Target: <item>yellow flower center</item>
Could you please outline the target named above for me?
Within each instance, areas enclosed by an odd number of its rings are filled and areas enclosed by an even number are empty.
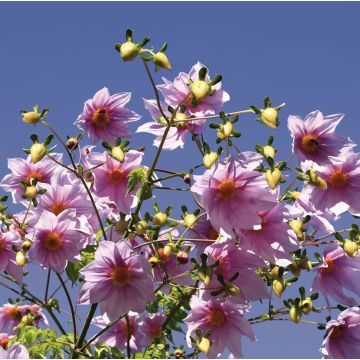
[[[23,315],[21,310],[15,307],[11,307],[11,308],[6,309],[6,315],[10,318],[15,320],[19,320],[21,319]]]
[[[114,284],[120,287],[122,287],[129,283],[131,279],[131,275],[127,266],[123,265],[116,265],[112,270],[110,274],[111,279],[113,283]]]
[[[100,128],[105,128],[110,121],[110,119],[108,113],[105,109],[98,109],[96,110],[95,110],[92,116],[92,123],[96,126]]]
[[[45,248],[49,251],[56,251],[60,249],[62,245],[63,241],[63,240],[59,233],[55,232],[50,232],[44,237],[43,242],[43,244]]]
[[[325,257],[325,261],[327,265],[327,267],[324,267],[319,270],[323,273],[328,273],[333,271],[334,267],[334,261],[330,259],[327,257]]]
[[[304,151],[309,152],[315,152],[318,148],[321,143],[320,142],[315,135],[311,134],[308,134],[304,135],[301,141],[301,146]]]
[[[220,196],[222,198],[225,200],[228,200],[232,198],[236,195],[237,189],[236,185],[234,181],[230,179],[228,179],[223,181],[219,184],[217,189]]]
[[[120,169],[118,168],[114,169],[113,169],[108,173],[109,181],[114,184],[118,184],[122,182],[127,179],[127,175]]]
[[[57,203],[55,203],[49,208],[49,212],[50,211],[57,216],[58,215],[63,212],[66,208],[66,206],[61,202]]]
[[[44,182],[44,178],[43,174],[38,171],[32,171],[34,172],[30,172],[25,178],[24,181],[27,185],[31,185],[30,184],[31,179],[34,179],[38,181],[39,182]]]
[[[225,315],[223,311],[219,309],[212,309],[207,316],[207,319],[211,324],[216,325],[221,325],[226,319]]]
[[[343,187],[347,182],[347,175],[342,172],[341,170],[337,170],[330,175],[327,182],[332,186],[335,187]]]

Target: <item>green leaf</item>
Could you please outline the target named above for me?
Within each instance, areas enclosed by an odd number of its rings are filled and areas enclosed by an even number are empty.
[[[73,285],[75,284],[79,277],[79,272],[81,268],[81,265],[78,263],[73,263],[69,262],[65,270],[68,277],[71,281]]]

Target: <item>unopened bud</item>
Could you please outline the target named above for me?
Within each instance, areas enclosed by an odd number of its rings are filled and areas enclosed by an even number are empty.
[[[111,156],[115,159],[119,161],[121,163],[123,163],[125,159],[125,155],[124,152],[121,147],[117,146],[115,147],[113,147],[111,151]]]
[[[281,179],[281,171],[277,168],[275,168],[274,171],[268,170],[266,172],[265,176],[268,184],[271,189],[274,190],[278,185]]]
[[[32,199],[36,197],[37,195],[37,190],[35,186],[28,186],[25,191],[25,196],[30,199]]]
[[[155,65],[162,68],[169,70],[171,69],[171,66],[169,61],[165,53],[161,52],[159,52],[155,54],[153,60]]]
[[[187,264],[189,262],[189,258],[188,254],[184,251],[180,250],[176,255],[176,259],[179,264]]]
[[[198,349],[206,355],[207,355],[210,349],[210,340],[207,338],[203,337],[199,343],[197,345]]]
[[[357,256],[358,252],[358,244],[351,240],[347,239],[344,241],[343,248],[345,252],[348,256],[353,257]]]
[[[31,111],[33,112],[27,112],[23,114],[23,119],[22,119],[25,123],[34,124],[38,123],[39,122],[41,118],[41,114],[35,111]]]
[[[148,228],[148,227],[147,223],[143,220],[139,221],[135,226],[135,230],[138,234],[143,235],[145,234]]]
[[[202,100],[208,95],[210,88],[210,86],[206,81],[202,80],[196,80],[190,85],[191,91],[194,97],[197,101],[201,101]]]
[[[177,359],[181,358],[184,354],[184,351],[182,349],[178,348],[174,351],[174,357]]]
[[[296,262],[294,262],[288,266],[289,271],[295,276],[298,277],[300,275],[301,271],[301,270]]]
[[[22,243],[22,248],[24,251],[28,251],[30,248],[32,244],[32,243],[29,239],[25,239]]]
[[[187,214],[184,218],[184,225],[189,228],[192,229],[193,229],[196,224],[196,220],[197,220],[196,216],[193,214]]]
[[[22,317],[21,322],[24,325],[32,325],[34,318],[35,317],[31,314],[27,314]]]
[[[164,256],[168,257],[171,256],[172,252],[173,252],[173,248],[172,246],[168,244],[169,245],[165,245],[163,249],[163,252]]]
[[[160,259],[158,257],[154,256],[153,256],[151,257],[150,257],[149,261],[153,268],[155,268],[157,265],[158,264],[160,263]]]
[[[312,304],[312,299],[309,297],[306,298],[306,299],[300,302],[300,305],[303,306],[306,304],[308,305],[306,307],[302,307],[302,312],[306,315],[310,313],[312,309],[313,303]]]
[[[185,183],[188,184],[192,183],[191,182],[191,179],[189,174],[186,174],[183,178]]]
[[[233,129],[233,124],[231,122],[227,121],[223,126],[222,124],[222,133],[223,133],[225,137],[229,137],[232,133]]]
[[[155,225],[164,226],[166,224],[167,220],[167,215],[163,213],[159,212],[158,213],[154,215],[153,220],[153,224]]]
[[[209,154],[205,154],[203,158],[203,162],[206,168],[209,169],[211,168],[214,163],[218,160],[218,154],[215,152],[210,152]]]
[[[207,269],[199,269],[198,274],[199,279],[203,282],[206,287],[210,284],[212,277],[213,272],[211,268],[209,267],[205,268]]]
[[[298,308],[297,310],[297,308],[293,306],[293,308],[292,306],[289,312],[290,318],[294,323],[299,323],[299,322],[301,318],[301,314],[299,310]]]
[[[25,265],[27,262],[27,260],[23,252],[22,251],[18,251],[16,254],[16,261],[17,265],[19,265],[21,267],[25,266]]]
[[[229,281],[226,285],[227,294],[234,296],[236,296],[240,294],[241,292],[240,288],[234,284],[230,282]]]
[[[275,150],[272,146],[268,145],[267,145],[265,146],[264,146],[263,150],[263,154],[265,158],[269,158],[269,157],[273,159],[274,159],[275,155]]]
[[[289,195],[295,200],[296,200],[300,197],[301,193],[302,192],[296,191],[291,191],[293,192],[289,192]]]
[[[298,239],[299,240],[303,240],[303,223],[301,220],[297,219],[292,219],[294,220],[289,221],[289,225],[295,233],[295,234]]]
[[[47,151],[47,150],[44,144],[42,143],[35,143],[31,146],[30,151],[30,152],[32,159],[32,163],[34,163],[34,164],[40,161],[46,155]]]
[[[263,110],[261,110],[260,118],[259,120],[265,125],[273,129],[275,129],[277,128],[279,124],[278,117],[278,110],[270,107]]]
[[[280,268],[277,266],[275,266],[270,272],[271,276],[274,278],[278,278],[279,276],[279,272]]]
[[[68,139],[66,143],[66,147],[71,151],[77,149],[79,144],[78,139],[74,137],[72,137]]]
[[[312,270],[312,265],[311,261],[310,261],[306,258],[300,260],[299,265],[300,268],[308,271]]]
[[[134,59],[139,53],[139,49],[138,46],[131,41],[127,41],[120,46],[120,52],[121,58],[125,61],[130,61]]]
[[[326,181],[319,176],[317,174],[316,170],[312,169],[310,169],[307,173],[309,177],[309,184],[310,184],[320,189],[320,190],[324,190],[327,189],[327,185]]]
[[[285,283],[284,279],[277,279],[273,281],[272,286],[275,293],[278,297],[282,297],[281,296],[284,291],[286,286]]]
[[[120,235],[124,235],[126,231],[128,226],[128,222],[125,220],[118,220],[114,225],[115,231]]]

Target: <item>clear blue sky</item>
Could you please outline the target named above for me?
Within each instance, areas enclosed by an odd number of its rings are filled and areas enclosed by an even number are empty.
[[[222,2],[212,3],[200,2],[166,3],[139,2],[133,3],[0,3],[0,99],[1,109],[0,176],[6,175],[6,158],[25,156],[21,149],[30,145],[29,135],[34,129],[22,123],[19,114],[20,109],[29,109],[36,103],[51,110],[48,119],[64,135],[77,133],[72,124],[82,109],[82,103],[103,86],[108,86],[111,92],[132,91],[133,97],[129,106],[143,116],[141,122],[150,119],[142,104],[142,97],[152,99],[153,95],[140,61],[124,64],[113,48],[114,43],[123,41],[124,32],[129,26],[135,30],[136,39],[149,34],[156,49],[168,40],[168,54],[174,71],[156,75],[157,82],[162,74],[171,79],[180,71],[187,71],[198,59],[208,66],[212,74],[221,73],[224,79],[223,86],[231,94],[231,102],[227,103],[225,110],[233,111],[247,108],[251,104],[260,105],[263,98],[269,94],[275,105],[285,100],[287,105],[281,112],[281,127],[275,133],[252,120],[252,116],[244,116],[237,125],[243,135],[239,142],[240,149],[252,150],[255,143],[264,143],[273,132],[280,156],[286,157],[290,150],[290,138],[285,124],[288,114],[304,115],[318,108],[326,114],[343,112],[347,115],[339,128],[339,132],[352,138],[356,143],[360,143],[359,120],[360,73],[359,24],[360,3],[304,3],[246,3]],[[301,326],[281,321],[268,324],[256,325],[257,343],[244,342],[246,357],[291,357],[318,358],[323,332],[306,325]],[[201,160],[194,145],[190,143],[185,151],[168,153],[161,157],[162,166],[174,169],[185,169]],[[146,163],[150,163],[154,150],[151,146],[152,135],[134,136],[134,146],[147,145]],[[174,193],[173,204],[180,205],[180,196]],[[0,290],[0,300],[5,301],[9,295]],[[43,286],[38,284],[37,290],[42,292]],[[45,133],[38,127],[38,134]]]

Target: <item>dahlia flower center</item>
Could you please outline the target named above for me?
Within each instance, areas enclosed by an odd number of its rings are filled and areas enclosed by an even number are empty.
[[[0,342],[0,347],[2,347],[5,351],[9,342],[9,338],[7,337],[5,337],[1,339]]]
[[[105,128],[110,121],[110,119],[108,113],[105,109],[98,109],[96,110],[95,110],[92,116],[92,123],[96,126],[100,128]]]
[[[49,208],[49,212],[50,211],[57,216],[58,215],[63,212],[66,208],[65,204],[61,202],[56,202]]]
[[[338,326],[333,328],[330,336],[332,339],[336,339],[340,337],[343,331],[343,326]]]
[[[38,181],[39,182],[44,182],[44,176],[41,172],[37,171],[32,171],[25,177],[24,182],[29,185],[30,185],[31,178],[32,179],[34,179]]]
[[[327,265],[327,267],[325,267],[321,268],[321,272],[324,273],[328,273],[333,271],[334,267],[334,261],[328,258],[325,258],[325,262]]]
[[[48,232],[43,239],[43,244],[45,248],[49,251],[55,251],[59,250],[62,246],[63,240],[60,234],[56,232]]]
[[[309,152],[315,152],[318,148],[320,144],[320,142],[316,136],[312,134],[308,134],[304,135],[301,141],[301,146],[304,151]]]
[[[15,320],[19,320],[21,319],[23,315],[21,310],[15,307],[10,308],[6,309],[6,315],[10,318]]]
[[[339,188],[344,186],[347,182],[347,175],[345,174],[340,170],[334,172],[329,176],[328,181],[328,183],[334,187],[338,187]]]
[[[117,168],[115,169],[113,169],[108,173],[109,181],[114,184],[118,184],[122,182],[127,179],[127,176],[121,169]]]
[[[226,319],[225,315],[223,311],[219,309],[211,309],[207,317],[207,319],[211,324],[216,325],[221,325]]]
[[[120,287],[124,286],[130,282],[131,276],[130,272],[127,266],[123,265],[116,265],[112,270],[110,274],[111,279],[114,284]]]
[[[228,179],[223,181],[219,184],[217,189],[220,196],[222,198],[225,200],[228,200],[232,198],[236,195],[237,189],[237,187],[235,181],[230,179]]]

